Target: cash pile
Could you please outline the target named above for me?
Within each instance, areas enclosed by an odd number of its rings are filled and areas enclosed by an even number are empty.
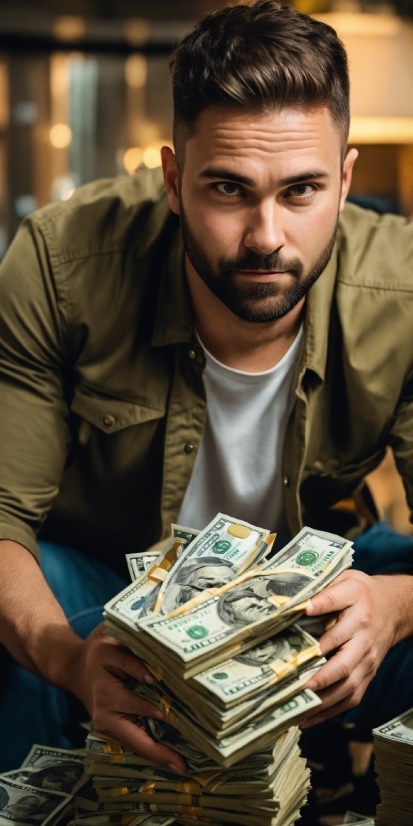
[[[99,800],[90,777],[85,769],[85,750],[68,750],[44,746],[35,744],[20,768],[5,773],[0,776],[0,826],[69,826],[139,826],[169,826],[177,820],[174,816],[160,816],[142,813],[126,814],[122,811],[115,812],[105,811],[105,807],[99,804]]]
[[[375,770],[378,776],[377,781],[379,787],[381,803],[377,806],[376,821],[377,826],[411,826],[413,817],[413,708],[400,716],[373,730],[373,734],[375,758]]]
[[[76,806],[80,813],[82,797],[87,786],[91,786],[90,779],[84,769],[84,751],[73,751],[49,747],[35,744],[20,768],[5,773],[0,776],[0,823],[18,826],[54,826],[54,824],[67,822],[68,813]]]
[[[222,768],[227,768],[256,751],[271,747],[275,736],[289,726],[301,721],[320,701],[313,692],[302,690],[314,670],[321,665],[321,654],[317,641],[293,622],[303,613],[308,600],[352,563],[351,543],[340,537],[305,528],[272,560],[265,560],[274,538],[265,531],[219,513],[212,522],[186,546],[172,567],[165,571],[163,560],[171,554],[170,549],[134,582],[105,606],[105,620],[108,631],[144,660],[157,682],[153,687],[139,683],[131,686],[135,692],[152,700],[164,712],[166,723],[149,720],[155,740],[170,741],[174,730]]]
[[[219,770],[215,764],[193,749],[185,748],[189,771],[182,777],[170,771],[151,764],[129,751],[119,743],[106,741],[90,733],[87,742],[87,771],[94,776],[94,785],[99,801],[99,816],[111,816],[113,820],[75,820],[90,826],[106,822],[128,824],[127,817],[153,813],[155,823],[163,824],[165,815],[175,816],[179,824],[210,823],[219,826],[234,824],[249,826],[264,826],[274,824],[281,826],[294,823],[305,800],[309,784],[309,773],[298,747],[299,729],[295,727],[289,729],[274,741],[272,749],[260,751],[227,770]]]
[[[128,686],[138,695],[153,701],[164,714],[164,722],[148,718],[144,724],[153,738],[183,754],[189,769],[184,778],[151,766],[116,743],[109,743],[91,734],[88,743],[88,772],[92,773],[100,804],[127,812],[152,811],[177,815],[179,823],[194,822],[272,824],[294,823],[306,798],[309,776],[299,752],[297,724],[321,701],[304,686],[323,661],[317,640],[296,623],[310,599],[352,563],[351,543],[337,536],[306,528],[270,561],[266,559],[275,538],[269,532],[220,513],[200,534],[175,524],[167,547],[146,565],[144,560],[133,570],[134,582],[104,607],[107,631],[127,646],[145,662],[154,679],[154,685],[132,682]]]

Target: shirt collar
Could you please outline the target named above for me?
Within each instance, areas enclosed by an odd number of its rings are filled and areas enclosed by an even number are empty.
[[[311,288],[307,297],[304,330],[304,342],[299,372],[302,376],[306,368],[315,372],[324,381],[327,357],[331,308],[335,286],[338,262],[337,242],[331,258],[324,271]]]

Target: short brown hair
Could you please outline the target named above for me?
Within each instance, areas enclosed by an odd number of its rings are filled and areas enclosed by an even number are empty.
[[[327,105],[335,122],[342,132],[344,148],[347,142],[349,123],[349,83],[347,57],[344,47],[333,28],[272,0],[258,0],[252,4],[227,7],[210,14],[187,35],[175,51],[171,63],[174,110],[174,135],[175,147],[194,130],[197,118],[204,109],[212,105],[230,105],[258,111],[265,111],[287,107]]]

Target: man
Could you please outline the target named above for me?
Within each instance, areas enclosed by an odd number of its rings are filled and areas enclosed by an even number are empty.
[[[82,639],[99,620],[100,604],[123,585],[124,553],[141,550],[168,534],[171,520],[201,528],[219,509],[263,527],[294,535],[302,525],[345,530],[335,503],[352,495],[391,444],[411,502],[413,498],[411,269],[413,230],[403,218],[379,216],[345,205],[357,152],[346,149],[349,118],[348,78],[345,51],[331,28],[269,1],[223,9],[203,22],[180,44],[173,61],[175,151],[162,149],[164,186],[155,172],[87,186],[66,203],[48,207],[25,221],[3,264],[1,278],[0,534],[2,559],[0,602],[1,640],[21,666],[37,675],[36,702],[45,705],[43,680],[80,698],[97,730],[161,765],[184,772],[184,758],[136,726],[135,717],[163,718],[160,711],[125,688],[124,679],[152,680],[141,663],[97,628]],[[397,561],[397,576],[371,575],[349,570],[312,602],[308,615],[338,614],[338,623],[320,639],[323,654],[335,653],[310,683],[324,701],[311,723],[357,706],[389,648],[407,639],[413,630],[412,578]],[[66,614],[49,587],[37,562],[36,535],[51,510],[40,536],[79,550],[42,544],[41,565]],[[3,717],[19,691],[15,665],[3,703]],[[38,720],[58,720],[65,695],[61,692]]]

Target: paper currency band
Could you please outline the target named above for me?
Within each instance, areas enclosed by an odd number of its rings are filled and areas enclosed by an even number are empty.
[[[286,663],[282,658],[278,658],[268,664],[268,666],[276,675],[279,680],[283,679],[287,675],[293,671],[298,669],[300,665],[322,654],[321,650],[318,644],[316,644],[290,657]]]
[[[120,754],[124,754],[124,749],[122,745],[118,743],[112,741],[108,741],[102,744],[102,749],[105,753],[113,755]]]
[[[127,787],[114,787],[116,788],[108,789],[106,793],[113,797],[124,796],[122,795],[129,794],[131,790]]]

